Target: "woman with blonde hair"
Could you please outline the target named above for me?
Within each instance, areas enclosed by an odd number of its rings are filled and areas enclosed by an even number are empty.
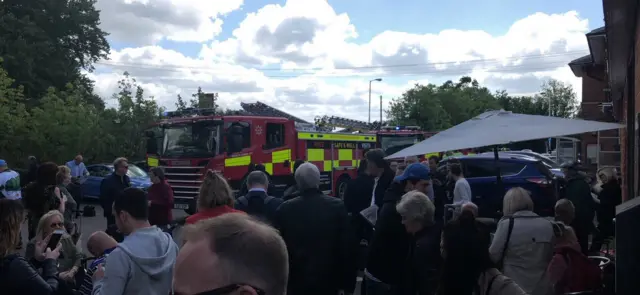
[[[0,264],[2,267],[0,271],[0,290],[2,290],[2,294],[55,294],[58,290],[58,271],[56,266],[58,258],[60,254],[60,245],[54,249],[50,249],[46,248],[49,240],[49,236],[35,246],[34,251],[41,260],[40,264],[42,269],[41,274],[24,258],[19,255],[15,249],[20,240],[21,230],[21,226],[25,218],[25,209],[20,201],[5,199],[0,199]]]
[[[43,242],[57,230],[64,230],[64,218],[62,213],[56,210],[52,210],[43,215],[39,221],[36,232],[36,236],[28,243],[25,255],[27,259],[32,259],[33,264],[38,266],[37,262],[42,260],[36,250],[36,245]],[[76,246],[70,235],[65,232],[60,241],[61,246],[60,253],[64,254],[57,259],[59,275],[57,276],[62,280],[68,283],[73,284],[75,280],[75,276],[81,265],[81,261],[83,257],[82,253]]]
[[[200,187],[197,199],[197,213],[187,218],[186,223],[189,224],[193,224],[201,220],[212,218],[228,213],[243,213],[245,212],[234,209],[235,198],[231,189],[226,180],[219,174],[212,170],[208,170]]]
[[[511,278],[527,293],[533,295],[545,295],[552,291],[545,275],[548,264],[552,258],[554,237],[553,225],[551,221],[541,217],[533,212],[534,208],[533,202],[528,191],[520,187],[515,187],[506,192],[503,201],[503,217],[499,222],[489,250],[492,260],[500,267],[505,275]]]

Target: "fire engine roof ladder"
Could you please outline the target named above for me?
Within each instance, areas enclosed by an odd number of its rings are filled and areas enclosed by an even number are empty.
[[[281,117],[289,119],[294,121],[298,123],[302,123],[311,124],[304,120],[277,109],[258,101],[254,103],[241,103],[241,107],[246,111],[250,113],[258,116],[273,117]]]
[[[619,174],[620,170],[621,153],[620,150],[620,139],[618,130],[609,130],[607,131],[599,131],[597,135],[597,167],[598,171],[604,168],[614,168]],[[616,134],[610,134],[614,132]]]

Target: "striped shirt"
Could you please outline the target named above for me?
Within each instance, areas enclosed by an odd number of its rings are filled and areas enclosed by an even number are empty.
[[[92,278],[99,265],[103,264],[107,256],[116,248],[112,248],[105,251],[102,256],[96,259],[87,267],[83,281],[78,291],[83,295],[91,295],[93,287],[93,280]]]

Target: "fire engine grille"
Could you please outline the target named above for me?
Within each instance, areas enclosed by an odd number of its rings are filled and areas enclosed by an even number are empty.
[[[202,174],[204,170],[205,166],[193,167],[178,167],[164,166],[165,176],[167,180],[172,187],[174,192],[174,197],[177,202],[185,202],[195,197],[198,193],[199,187],[202,182]]]

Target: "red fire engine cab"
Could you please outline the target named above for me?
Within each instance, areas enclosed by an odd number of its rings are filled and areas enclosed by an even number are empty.
[[[343,198],[347,183],[356,176],[356,170],[365,152],[373,148],[394,149],[408,146],[423,139],[423,133],[414,131],[394,132],[366,133],[322,132],[316,126],[288,114],[272,109],[259,115],[249,104],[243,104],[243,108],[251,110],[243,115],[219,116],[208,110],[197,109],[168,113],[166,118],[156,124],[146,132],[147,142],[147,162],[150,167],[160,166],[164,168],[167,180],[174,189],[175,207],[192,213],[195,209],[195,199],[204,174],[210,169],[222,174],[228,181],[234,191],[239,190],[246,175],[252,165],[263,164],[278,193],[283,192],[286,188],[294,183],[292,172],[294,163],[297,159],[314,163],[321,172],[321,190],[328,194]]]

